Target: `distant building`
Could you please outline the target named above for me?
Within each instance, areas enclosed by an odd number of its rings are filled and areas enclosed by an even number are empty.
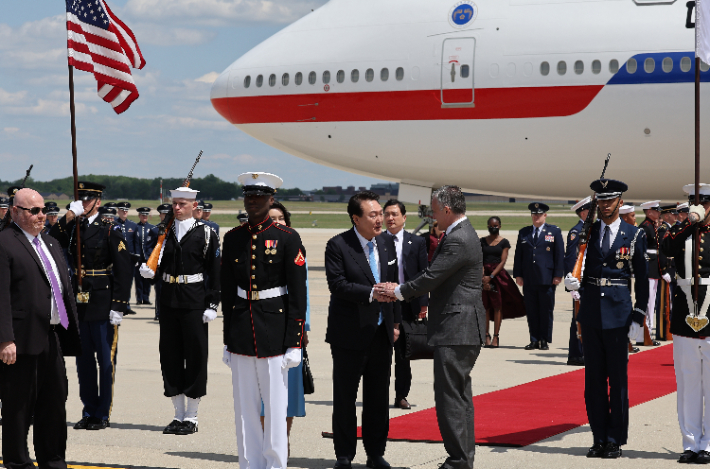
[[[46,201],[67,200],[71,200],[73,199],[69,196],[63,193],[40,192],[40,194],[45,200]]]

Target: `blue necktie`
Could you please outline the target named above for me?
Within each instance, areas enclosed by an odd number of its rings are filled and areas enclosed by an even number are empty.
[[[380,275],[375,256],[374,245],[373,241],[368,241],[367,245],[369,249],[369,262],[370,268],[376,283],[380,283]],[[380,312],[378,322],[378,327],[382,323],[383,319],[381,310]]]
[[[602,256],[606,256],[610,249],[610,229],[608,225],[605,228],[603,237],[602,242]]]

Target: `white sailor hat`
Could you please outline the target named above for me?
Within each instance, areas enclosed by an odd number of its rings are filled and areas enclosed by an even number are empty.
[[[577,212],[575,213],[579,213],[582,211],[589,209],[591,205],[591,196],[588,196],[581,200],[571,207],[571,210]]]
[[[641,209],[646,210],[655,210],[660,212],[660,200],[656,200],[654,201],[650,201],[640,204]]]
[[[699,186],[699,198],[701,202],[705,202],[710,201],[710,184],[701,183]],[[689,202],[694,203],[695,189],[695,184],[688,184],[683,187],[684,192],[686,192],[689,196]]]
[[[238,176],[237,180],[243,187],[243,193],[245,196],[250,195],[273,195],[279,187],[283,184],[283,180],[279,177],[273,174],[264,172],[250,172],[248,173],[244,173]]]
[[[619,209],[619,214],[624,215],[622,214],[627,214],[634,213],[635,211],[635,207],[632,205],[622,205]]]
[[[199,191],[192,189],[188,187],[180,187],[170,191],[172,199],[180,198],[187,199],[196,199],[197,195]]]

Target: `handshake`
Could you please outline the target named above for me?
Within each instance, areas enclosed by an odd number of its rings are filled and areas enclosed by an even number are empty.
[[[387,283],[380,283],[375,285],[373,291],[373,299],[379,302],[393,302],[399,300],[396,296],[394,291],[398,284],[389,282]]]

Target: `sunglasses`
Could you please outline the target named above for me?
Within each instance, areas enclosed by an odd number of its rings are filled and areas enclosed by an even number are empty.
[[[30,209],[24,207],[18,206],[15,207],[17,208],[26,211],[30,212],[31,215],[38,215],[41,211],[43,214],[47,214],[50,210],[50,208],[46,207],[34,207]]]

